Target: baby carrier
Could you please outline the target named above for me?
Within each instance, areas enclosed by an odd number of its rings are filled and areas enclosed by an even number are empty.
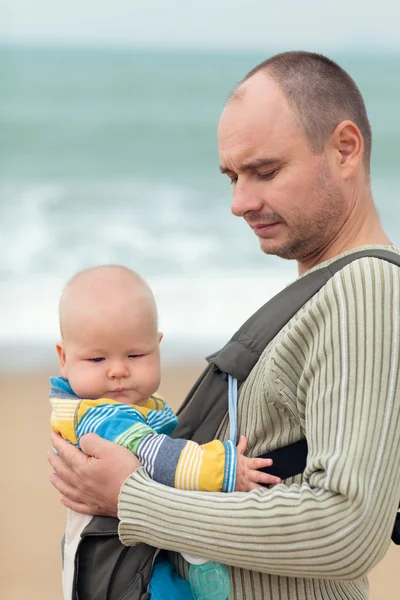
[[[249,318],[220,351],[208,357],[208,365],[195,384],[178,412],[179,424],[172,436],[193,440],[201,444],[208,442],[215,438],[218,430],[228,411],[228,374],[237,379],[239,386],[246,379],[266,347],[299,309],[323,287],[333,275],[352,261],[365,257],[375,257],[400,266],[400,256],[393,252],[381,250],[365,250],[348,255],[297,280],[274,297]],[[146,600],[150,598],[147,590],[157,549],[145,544],[128,547],[121,544],[118,537],[118,519],[106,517],[94,517],[82,533],[75,560],[75,573],[72,600]],[[273,465],[267,471],[284,479],[304,471],[307,457],[307,440],[303,439],[293,444],[266,454],[262,458],[273,458]],[[400,512],[396,516],[392,537],[393,543],[400,544]]]

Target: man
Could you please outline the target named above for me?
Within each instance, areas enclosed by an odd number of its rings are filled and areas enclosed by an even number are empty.
[[[120,538],[128,546],[143,541],[168,550],[180,574],[187,575],[187,565],[178,553],[184,552],[230,565],[231,598],[281,600],[368,599],[367,573],[382,558],[388,546],[400,492],[399,268],[378,259],[362,258],[342,269],[299,311],[268,346],[240,390],[237,430],[248,438],[248,454],[256,456],[307,437],[309,449],[305,473],[272,488],[241,494],[208,494],[175,490],[154,483],[130,453],[91,436],[81,442],[88,458],[55,437],[52,441],[60,456],[51,455],[52,482],[62,494],[64,504],[83,513],[116,515],[119,501]],[[369,174],[371,134],[363,100],[354,82],[339,66],[323,56],[303,52],[291,52],[273,57],[250,71],[228,101],[219,124],[221,171],[231,179],[233,196],[232,213],[245,219],[258,237],[263,252],[298,261],[299,276],[325,265],[346,253],[362,248],[393,248],[380,223],[371,193]],[[162,518],[151,507],[154,496],[165,506]],[[228,436],[228,422],[223,422],[218,435],[222,440]]]

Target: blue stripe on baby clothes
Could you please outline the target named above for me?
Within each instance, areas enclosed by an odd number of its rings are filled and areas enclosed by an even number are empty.
[[[171,435],[171,434],[178,424],[178,419],[169,406],[165,406],[162,410],[151,410],[146,417],[146,421],[147,425],[153,429],[158,433],[162,433],[166,435]]]
[[[65,399],[63,398],[79,399],[73,391],[67,379],[62,377],[50,377],[50,381],[51,387],[49,394],[49,398],[60,398]]]
[[[144,438],[137,449],[136,454],[140,461],[147,471],[151,478],[154,478],[154,466],[156,457],[163,442],[166,436],[163,434],[150,434]],[[142,451],[141,453],[139,449],[141,447]]]
[[[172,439],[166,436],[162,436],[161,444],[156,444],[155,438],[161,436],[149,435],[144,438],[140,443],[137,449],[137,457],[143,465],[151,453],[151,460],[152,476],[157,482],[174,488],[175,482],[175,474],[180,455],[187,442],[182,439]]]
[[[113,441],[135,423],[145,423],[144,417],[135,409],[126,405],[121,405],[103,405],[90,408],[82,418],[77,428],[77,433],[78,439],[87,433],[96,433],[105,439]]]
[[[223,486],[222,491],[229,493],[233,492],[235,488],[236,479],[237,457],[236,447],[232,441],[228,440],[223,443],[225,450],[225,460],[224,473]]]

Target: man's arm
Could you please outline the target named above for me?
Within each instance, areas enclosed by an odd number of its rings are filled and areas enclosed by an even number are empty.
[[[131,545],[144,541],[152,545],[207,558],[244,568],[286,576],[344,579],[356,579],[365,575],[383,556],[389,543],[400,492],[400,383],[399,379],[400,321],[399,269],[382,261],[363,259],[346,268],[329,282],[291,330],[291,335],[306,338],[307,346],[299,389],[306,402],[305,425],[309,448],[307,465],[302,484],[279,485],[269,490],[258,489],[245,494],[206,494],[170,489],[153,482],[144,470],[137,470],[123,485],[119,499],[120,537],[124,544]],[[157,508],[163,506],[162,522]]]

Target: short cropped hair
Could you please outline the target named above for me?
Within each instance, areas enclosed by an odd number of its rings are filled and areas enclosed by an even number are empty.
[[[364,101],[359,89],[354,81],[347,72],[332,60],[320,54],[303,51],[291,51],[275,55],[256,66],[242,79],[241,85],[259,71],[264,71],[276,81],[295,112],[304,130],[313,151],[317,154],[322,153],[327,139],[340,122],[348,119],[355,123],[363,136],[364,144],[364,164],[369,174],[370,167],[372,135]]]

